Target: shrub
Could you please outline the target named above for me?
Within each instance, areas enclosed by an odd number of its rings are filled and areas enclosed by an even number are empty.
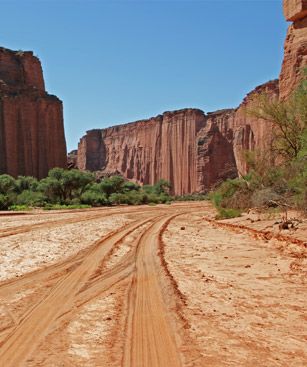
[[[36,191],[38,187],[39,182],[38,181],[36,178],[29,176],[18,176],[17,180],[16,181],[16,191],[17,193],[21,193],[26,190]]]
[[[9,194],[1,194],[0,192],[0,210],[7,210],[10,206],[14,204],[15,200],[15,197],[13,195]]]
[[[15,210],[20,207],[32,207],[43,206],[46,210],[57,209],[73,209],[114,204],[122,204],[135,205],[151,203],[170,203],[172,199],[168,192],[170,188],[169,182],[162,180],[158,181],[156,185],[151,186],[147,185],[143,188],[139,185],[133,182],[129,182],[120,176],[115,176],[104,179],[100,182],[94,182],[94,177],[92,173],[75,170],[66,170],[62,168],[53,168],[49,172],[47,177],[39,181],[33,177],[19,176],[17,180],[8,175],[0,175],[0,209],[6,210],[10,207]]]
[[[119,205],[122,204],[127,204],[127,199],[128,201],[127,195],[122,193],[112,193],[109,197],[110,202],[113,204]]]
[[[307,125],[307,67],[303,71],[302,80],[300,84],[287,100],[279,100],[278,98],[272,99],[269,95],[263,94],[254,97],[254,106],[247,111],[250,115],[263,119],[271,123],[273,127],[272,131],[273,135],[272,144],[272,152],[282,157],[286,161],[288,162],[298,157],[303,147],[304,143],[303,137],[306,135]]]
[[[281,196],[276,193],[271,187],[268,187],[263,189],[255,191],[252,195],[251,198],[251,202],[252,206],[259,207],[266,206],[270,206],[271,201],[272,202],[278,202],[281,198]]]
[[[233,218],[238,217],[242,214],[241,213],[239,210],[230,208],[226,209],[227,208],[218,208],[218,216],[217,214],[216,219],[229,219]]]
[[[32,210],[32,208],[26,205],[13,205],[8,208],[11,211],[27,211]]]
[[[74,209],[86,209],[92,207],[89,205],[85,205],[81,204],[77,205],[69,205],[63,204],[65,205],[57,204],[46,204],[46,206],[42,209],[47,210],[57,210]]]
[[[194,194],[187,194],[179,196],[175,196],[174,200],[179,201],[202,201],[210,199],[208,198],[210,197],[206,194],[196,193]]]
[[[87,190],[89,191],[85,191],[81,196],[81,203],[84,204],[95,206],[101,206],[110,204],[105,194],[94,190]]]
[[[34,192],[29,190],[25,190],[20,193],[17,197],[16,201],[17,205],[21,205],[33,207],[39,207],[43,206],[46,202],[46,198],[44,196],[41,192]]]
[[[122,188],[123,192],[135,191],[139,191],[141,187],[141,186],[136,183],[128,181],[127,181],[123,184]]]
[[[16,187],[16,183],[15,179],[12,176],[5,174],[1,175],[0,176],[0,193],[4,195],[8,195],[7,194],[15,191]]]
[[[105,178],[105,179],[101,181],[100,186],[101,191],[105,193],[107,197],[108,197],[114,193],[122,193],[125,181],[125,180],[123,177],[119,176],[113,176],[109,178]]]

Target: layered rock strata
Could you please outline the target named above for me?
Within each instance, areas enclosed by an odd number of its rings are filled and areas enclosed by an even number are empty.
[[[57,167],[66,167],[66,146],[63,122],[63,108],[62,103],[57,97],[48,94],[45,90],[43,75],[40,60],[30,52],[16,52],[0,47],[0,174],[7,173],[14,176],[21,175],[29,175],[41,178],[46,176],[50,168]]]

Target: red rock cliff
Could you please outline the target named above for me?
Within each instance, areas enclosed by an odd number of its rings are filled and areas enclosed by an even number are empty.
[[[306,0],[289,0],[284,2],[284,11],[287,20],[295,21],[290,25],[285,45],[285,52],[280,79],[268,82],[256,88],[246,96],[241,105],[236,109],[218,111],[206,115],[200,110],[191,109],[169,112],[151,119],[113,127],[108,129],[89,131],[79,142],[77,165],[80,169],[101,170],[110,173],[119,172],[128,178],[144,183],[152,184],[161,178],[169,180],[173,187],[173,193],[180,194],[205,191],[227,178],[246,173],[248,168],[243,154],[247,151],[264,154],[270,145],[272,128],[271,124],[266,121],[253,117],[245,112],[254,104],[254,96],[265,92],[272,98],[285,98],[292,92],[300,78],[300,71],[306,64],[306,45],[307,39]]]
[[[285,18],[289,21],[293,21],[293,23],[289,26],[284,47],[284,58],[280,78],[280,98],[285,99],[296,86],[301,77],[302,69],[307,66],[307,0],[284,0],[284,12]]]
[[[101,130],[97,129],[89,131],[80,141],[78,148],[77,167],[83,170],[100,171],[107,173],[120,173],[125,177],[146,184],[153,184],[162,178],[168,180],[172,183],[173,193],[178,195],[205,191],[223,180],[245,173],[247,169],[244,157],[245,150],[262,151],[269,144],[271,127],[267,122],[247,115],[246,110],[252,105],[254,96],[264,92],[278,99],[278,81],[274,80],[258,87],[246,97],[238,109],[224,110],[206,114],[198,109],[187,109],[165,113],[151,119],[116,126]]]
[[[102,170],[109,172],[119,172],[129,179],[133,179],[144,184],[153,184],[162,178],[171,181],[174,193],[179,194],[198,191],[197,178],[197,144],[196,137],[201,128],[205,126],[206,120],[204,113],[196,109],[186,109],[172,112],[167,112],[153,118],[100,130],[89,131],[80,141],[78,149],[78,165],[79,169]]]
[[[7,173],[14,176],[21,175],[30,175],[40,178],[45,177],[50,169],[54,167],[66,167],[66,145],[64,133],[62,102],[56,97],[46,93],[41,65],[39,59],[34,56],[32,52],[15,52],[0,47],[0,173]]]

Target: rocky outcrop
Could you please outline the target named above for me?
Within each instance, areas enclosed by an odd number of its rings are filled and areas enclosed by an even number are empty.
[[[0,47],[0,173],[7,173],[14,176],[21,175],[29,175],[41,178],[46,176],[50,168],[57,167],[66,167],[66,146],[63,123],[63,109],[62,102],[56,97],[46,93],[40,60],[30,52],[16,52]]]
[[[302,19],[307,16],[307,0],[283,0],[283,5],[284,15],[287,21],[293,21],[295,22],[297,20]]]
[[[235,110],[229,109],[206,114],[206,124],[199,132],[197,136],[197,169],[196,181],[197,183],[195,192],[205,192],[212,187],[228,178],[232,178],[237,177],[238,173],[235,157],[233,149],[234,133],[233,129],[234,123]]]
[[[196,177],[197,151],[197,144],[196,139],[198,131],[205,125],[206,120],[202,111],[195,109],[187,109],[171,112],[166,112],[159,116],[148,119],[100,130],[90,130],[81,140],[78,147],[78,165],[79,169],[99,170],[110,172],[119,172],[129,179],[132,179],[145,184],[153,184],[161,178],[167,179],[172,182],[174,193],[179,194],[197,191]]]
[[[236,165],[239,175],[246,174],[248,167],[244,156],[247,151],[254,151],[256,155],[260,153],[264,153],[268,154],[268,149],[271,144],[272,134],[272,126],[270,122],[258,118],[250,114],[249,111],[253,109],[256,98],[255,97],[264,93],[272,99],[278,99],[279,95],[279,80],[273,80],[257,87],[245,97],[243,101],[235,113],[230,128],[233,132],[234,135],[233,140],[233,149],[236,161]],[[271,159],[268,155],[266,159]]]
[[[280,98],[283,99],[288,97],[295,87],[301,78],[302,69],[307,66],[307,0],[284,0],[284,12],[285,16],[288,21],[293,21],[293,23],[289,26],[284,47],[284,58],[280,78]]]
[[[255,102],[255,96],[265,93],[271,98],[286,98],[294,89],[301,77],[300,73],[302,68],[307,65],[307,39],[306,0],[289,0],[284,2],[284,10],[286,18],[294,22],[289,28],[285,46],[285,55],[279,80],[270,81],[256,88],[246,96],[241,105],[236,109],[223,110],[205,114],[201,110],[189,109],[164,113],[154,118],[101,130],[91,130],[79,141],[77,166],[82,169],[105,172],[117,172],[130,179],[146,184],[153,184],[161,178],[169,180],[172,184],[174,194],[181,194],[206,191],[223,180],[245,174],[248,170],[245,155],[247,151],[253,151],[256,158],[265,155],[266,160],[272,159],[269,153],[269,149],[272,139],[272,127],[271,123],[255,117],[246,112],[252,108]]]
[[[73,150],[69,152],[67,156],[67,168],[70,169],[76,169],[77,167],[77,162],[78,150]]]
[[[172,193],[179,195],[196,192],[204,192],[225,179],[246,173],[247,169],[244,152],[248,150],[261,151],[269,144],[271,127],[268,122],[250,116],[245,112],[253,105],[255,96],[265,92],[273,98],[278,98],[278,79],[260,86],[246,96],[239,108],[218,111],[206,114],[202,111],[197,109],[186,109],[165,113],[149,119],[102,129],[90,130],[79,142],[77,158],[77,167],[82,170],[99,171],[103,173],[117,172],[127,178],[145,184],[153,184],[162,178],[172,182]]]

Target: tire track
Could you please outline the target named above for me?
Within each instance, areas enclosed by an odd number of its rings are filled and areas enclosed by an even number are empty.
[[[17,325],[11,327],[2,334],[4,339],[0,345],[0,366],[13,367],[21,366],[50,332],[55,329],[60,322],[68,323],[80,307],[96,298],[128,277],[133,279],[128,302],[128,310],[125,337],[127,341],[122,362],[123,367],[157,367],[168,366],[177,367],[181,366],[181,360],[176,341],[180,337],[173,328],[174,319],[168,313],[168,308],[164,303],[159,274],[162,268],[158,254],[159,243],[161,236],[171,219],[185,213],[181,210],[168,208],[144,219],[135,221],[110,233],[89,247],[83,252],[61,263],[42,269],[0,286],[0,296],[11,293],[37,282],[42,286],[51,280],[55,282],[43,297],[24,313],[22,317],[16,320]],[[105,264],[123,239],[147,223],[147,225],[130,244],[130,249],[112,268],[106,269]],[[147,210],[126,212],[118,211],[122,214],[152,212],[151,207]]]
[[[149,220],[142,221],[128,225],[123,229],[105,239],[98,241],[96,245],[75,269],[61,279],[46,297],[36,305],[24,317],[19,324],[6,338],[1,345],[0,356],[0,365],[8,367],[15,367],[22,364],[26,359],[34,350],[43,337],[47,334],[50,327],[60,315],[62,310],[72,308],[76,296],[97,268],[102,260],[112,248],[119,241],[134,230]]]
[[[85,217],[80,218],[80,216],[73,218],[53,220],[52,221],[48,220],[38,223],[16,226],[5,228],[0,230],[0,238],[8,237],[14,235],[23,234],[34,230],[38,230],[44,228],[50,228],[67,225],[69,224],[80,223],[89,221],[114,215],[119,215],[140,214],[145,213],[153,210],[150,208],[136,208],[127,210],[119,209],[111,209],[107,213],[105,210],[101,210],[99,213],[86,215]]]
[[[147,231],[142,235],[139,245],[135,264],[136,268],[130,292],[128,313],[126,331],[126,342],[122,366],[125,367],[156,367],[167,366],[178,367],[182,366],[179,352],[176,343],[176,334],[172,327],[166,306],[163,300],[162,293],[158,278],[157,265],[156,261],[159,241],[159,234],[164,228],[165,223],[176,215],[161,219],[157,222]]]

